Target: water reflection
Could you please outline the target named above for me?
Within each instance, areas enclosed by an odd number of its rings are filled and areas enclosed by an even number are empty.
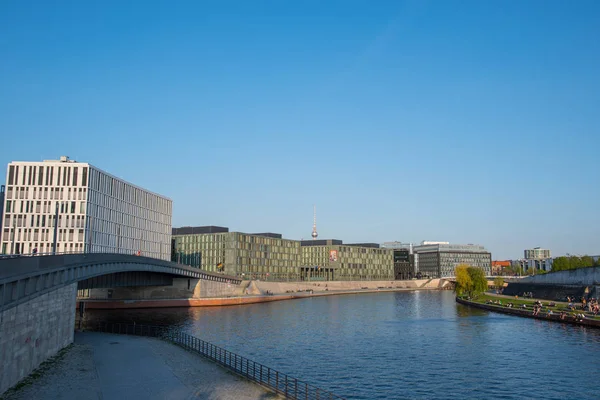
[[[170,324],[186,330],[204,339],[299,378],[353,399],[432,398],[549,398],[593,398],[596,389],[593,379],[580,379],[575,386],[570,376],[587,377],[600,366],[600,331],[592,329],[514,317],[457,305],[451,292],[430,292],[422,291],[335,296],[243,306],[204,308],[106,311],[89,310],[86,316],[88,323],[102,321]]]

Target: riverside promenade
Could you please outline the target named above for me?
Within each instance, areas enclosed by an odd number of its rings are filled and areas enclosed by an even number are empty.
[[[546,311],[542,311],[535,316],[530,305],[527,309],[516,307],[511,308],[506,306],[506,304],[514,301],[513,297],[500,295],[492,295],[500,300],[504,301],[504,305],[490,304],[456,297],[456,302],[460,304],[499,313],[508,314],[522,317],[556,322],[595,328],[600,328],[600,319],[587,317],[588,318],[578,318],[575,314],[586,314],[581,310],[567,310],[565,302],[555,302],[558,306],[552,310],[552,314],[548,313],[548,307],[546,307]],[[546,304],[551,301],[543,299],[529,299],[528,303],[538,300]],[[561,312],[564,312],[564,316],[561,317]]]
[[[56,359],[43,366],[37,376],[28,378],[18,389],[9,391],[3,395],[2,400],[27,400],[76,399],[80,400],[115,399],[195,399],[225,400],[230,399],[275,399],[280,397],[258,385],[228,371],[201,356],[159,339],[135,336],[131,336],[92,332],[75,333],[75,343]]]

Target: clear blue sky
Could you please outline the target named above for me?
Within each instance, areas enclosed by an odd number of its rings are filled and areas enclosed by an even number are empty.
[[[317,205],[319,237],[366,242],[439,240],[486,245],[496,259],[522,257],[522,249],[538,246],[550,248],[554,254],[600,253],[600,2],[596,1],[241,1],[43,1],[7,0],[0,2],[0,166],[14,160],[54,159],[63,154],[92,164],[174,200],[173,225],[221,225],[246,232],[273,231],[295,239],[310,237],[313,205]]]

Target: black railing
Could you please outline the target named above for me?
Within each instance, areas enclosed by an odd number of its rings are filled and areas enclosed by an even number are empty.
[[[344,398],[322,389],[316,387],[273,369],[183,332],[175,328],[134,324],[116,323],[103,323],[93,330],[110,333],[155,337],[168,341],[181,347],[195,352],[250,380],[255,382],[289,399],[302,400],[323,400],[344,399]]]

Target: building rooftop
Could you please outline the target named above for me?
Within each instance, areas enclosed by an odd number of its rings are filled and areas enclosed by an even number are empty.
[[[372,248],[380,248],[380,245],[377,243],[355,243],[351,244],[344,244],[347,246],[363,247]]]
[[[261,236],[279,239],[282,239],[282,234],[276,233],[267,232],[265,233],[248,233],[248,235]]]
[[[225,227],[213,226],[199,226],[195,227],[185,226],[187,227],[172,228],[172,235],[181,235],[200,234],[223,233],[229,232],[229,228]]]
[[[443,252],[470,252],[489,253],[484,246],[480,245],[472,244],[431,244],[427,245],[414,246],[413,249],[415,253],[426,252],[438,251]]]
[[[319,240],[302,240],[301,242],[301,246],[317,246],[336,245],[341,245],[343,244],[342,240],[330,239],[323,239]]]

